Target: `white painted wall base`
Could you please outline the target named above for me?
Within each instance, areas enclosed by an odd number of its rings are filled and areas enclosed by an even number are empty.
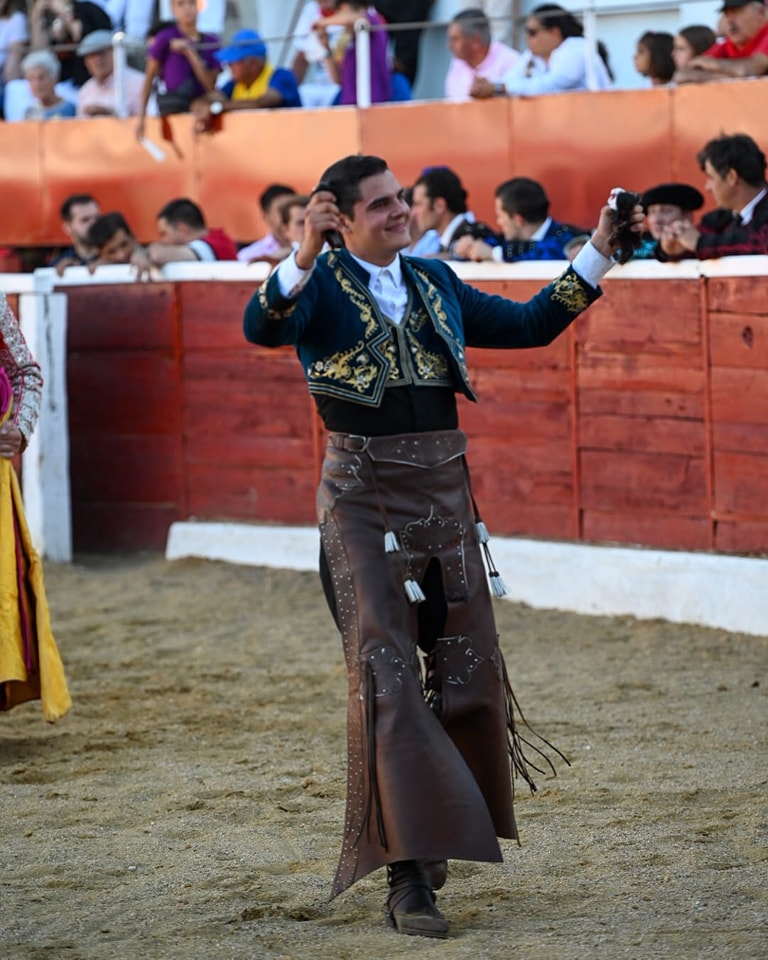
[[[603,547],[557,542],[494,537],[490,545],[495,562],[509,590],[509,599],[543,609],[556,609],[590,615],[628,615],[643,619],[664,619],[768,637],[768,560],[727,556],[620,547]],[[318,570],[319,534],[315,527],[286,527],[220,523],[182,522],[171,525],[165,558],[197,557],[243,564],[299,570]]]

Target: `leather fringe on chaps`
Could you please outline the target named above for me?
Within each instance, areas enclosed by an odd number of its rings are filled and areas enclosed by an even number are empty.
[[[549,772],[555,772],[548,757],[516,731],[515,712],[520,716],[499,648],[484,560],[485,534],[474,509],[464,459],[467,438],[459,430],[370,438],[334,434],[329,439],[318,496],[318,518],[341,630],[349,681],[347,800],[343,843],[331,897],[375,869],[395,861],[457,859],[500,862],[502,856],[497,837],[517,839],[510,764],[535,790],[524,749],[534,749]],[[438,562],[444,604],[436,638],[426,645],[420,633],[419,606],[435,582],[424,583],[428,566]]]

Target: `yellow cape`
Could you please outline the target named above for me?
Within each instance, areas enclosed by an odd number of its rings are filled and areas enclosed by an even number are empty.
[[[18,479],[10,461],[0,457],[0,709],[8,709],[28,700],[40,699],[45,719],[51,723],[59,719],[70,709],[71,702],[61,659],[52,632],[40,558],[32,543],[23,509]],[[23,630],[25,612],[29,630],[28,654],[26,658]]]

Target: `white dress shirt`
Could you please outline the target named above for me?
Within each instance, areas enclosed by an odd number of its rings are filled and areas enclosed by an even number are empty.
[[[768,192],[768,188],[763,188],[763,190],[750,201],[740,212],[740,216],[742,225],[748,225],[752,219],[755,206],[765,197]]]
[[[531,95],[587,89],[587,62],[592,53],[586,39],[582,37],[569,37],[553,50],[547,62],[533,56],[529,51],[524,54],[502,81],[509,95]],[[593,63],[598,89],[605,89],[611,87],[611,81],[602,58],[595,51]]]

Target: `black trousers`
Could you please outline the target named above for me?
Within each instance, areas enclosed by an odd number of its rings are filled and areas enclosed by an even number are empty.
[[[394,24],[425,21],[428,16],[433,0],[375,0],[374,6],[389,23]],[[421,30],[393,30],[391,37],[393,41],[394,55],[402,72],[406,75],[411,84],[415,82],[418,66],[419,45]]]

